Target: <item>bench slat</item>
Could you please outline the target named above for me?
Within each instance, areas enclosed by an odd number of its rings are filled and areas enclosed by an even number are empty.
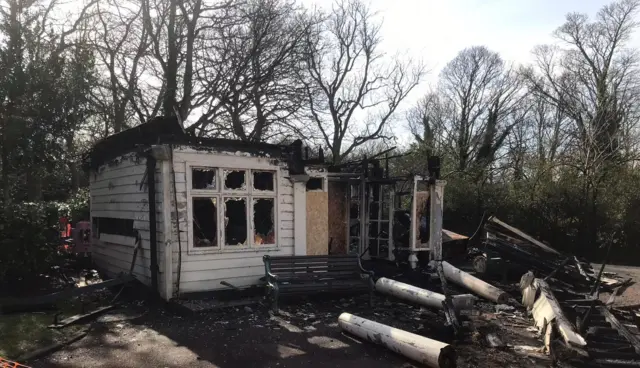
[[[324,256],[285,256],[275,257],[267,256],[263,258],[267,271],[278,278],[269,282],[277,283],[269,288],[275,292],[274,298],[274,310],[278,310],[277,303],[279,294],[303,294],[333,292],[352,292],[364,290],[369,290],[370,298],[373,292],[373,273],[362,271],[358,255],[350,255]],[[362,274],[369,274],[369,278],[363,278]]]
[[[360,276],[352,274],[344,273],[342,274],[324,274],[326,275],[318,274],[285,274],[278,277],[278,282],[295,282],[299,280],[301,282],[314,282],[320,280],[352,280]]]
[[[327,259],[356,259],[359,257],[356,255],[316,255],[312,256],[268,256],[268,260],[296,260],[300,259],[304,260]]]
[[[281,265],[279,266],[270,268],[273,273],[284,272],[290,270],[307,271],[305,270],[314,271],[328,271],[351,270],[358,271],[359,267],[352,265],[289,265],[285,266]]]
[[[284,265],[299,264],[304,265],[308,265],[337,264],[342,264],[357,265],[359,261],[355,260],[327,260],[305,261],[300,260],[298,261],[287,261],[284,260],[275,262],[272,261],[268,263],[273,266]]]
[[[312,289],[323,288],[352,287],[356,287],[361,286],[367,288],[366,283],[362,282],[337,281],[332,283],[328,282],[317,283],[295,284],[280,284],[281,290],[286,289],[292,290],[299,289]]]

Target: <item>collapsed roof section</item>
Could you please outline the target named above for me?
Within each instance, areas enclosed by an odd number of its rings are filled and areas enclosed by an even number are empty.
[[[115,134],[101,140],[95,144],[85,158],[85,168],[95,170],[102,165],[126,153],[133,152],[143,152],[153,145],[160,145],[165,144],[191,147],[197,149],[216,151],[237,151],[246,152],[256,156],[269,157],[286,160],[291,174],[304,174],[304,166],[315,165],[324,165],[324,156],[322,150],[319,150],[317,158],[308,158],[308,149],[303,156],[302,140],[297,140],[287,145],[245,141],[221,138],[210,138],[196,137],[185,132],[181,125],[176,117],[156,117],[142,124]]]

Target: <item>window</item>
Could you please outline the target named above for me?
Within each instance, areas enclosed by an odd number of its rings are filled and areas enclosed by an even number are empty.
[[[218,215],[217,216],[218,207],[217,205],[218,201],[217,197],[208,198],[194,197],[192,199],[193,227],[193,246],[197,248],[206,247],[218,247],[217,225]]]
[[[192,166],[188,168],[189,208],[191,220],[189,245],[194,250],[226,250],[275,246],[277,221],[276,171]]]
[[[113,218],[103,217],[92,217],[92,229],[93,237],[99,238],[101,234],[122,235],[120,236],[134,237],[136,236],[136,232],[134,228],[134,220],[130,219]]]
[[[307,181],[306,186],[306,190],[309,191],[322,191],[323,189],[323,178],[317,177],[312,177]]]

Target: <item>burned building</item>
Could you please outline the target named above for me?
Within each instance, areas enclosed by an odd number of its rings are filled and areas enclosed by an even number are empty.
[[[93,226],[92,256],[96,265],[109,276],[131,271],[142,282],[150,286],[167,300],[178,294],[215,290],[231,286],[240,288],[258,284],[264,273],[262,258],[266,254],[285,255],[328,254],[327,226],[328,216],[327,184],[321,158],[311,159],[304,157],[301,141],[286,146],[223,139],[197,138],[186,134],[175,118],[156,118],[144,124],[106,138],[94,146],[86,161],[90,169],[91,221]]]

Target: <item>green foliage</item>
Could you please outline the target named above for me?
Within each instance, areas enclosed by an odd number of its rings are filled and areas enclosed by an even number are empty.
[[[597,188],[587,188],[584,178],[569,169],[565,169],[553,177],[535,177],[528,180],[512,181],[501,181],[497,183],[484,182],[480,183],[466,179],[468,175],[457,175],[448,179],[445,195],[444,227],[470,236],[476,229],[485,211],[496,216],[560,250],[588,257],[594,261],[601,261],[606,252],[606,246],[613,242],[612,261],[619,263],[633,263],[640,253],[640,173],[631,169],[619,170],[605,177]]]
[[[32,276],[48,271],[51,265],[55,264],[60,256],[57,249],[60,244],[58,229],[59,217],[63,215],[68,206],[63,206],[55,202],[29,202],[9,206],[9,210],[0,215],[0,282],[10,279],[15,280]]]
[[[90,193],[88,188],[81,188],[69,198],[66,202],[58,204],[59,208],[59,212],[61,216],[66,216],[74,224],[80,221],[85,221],[89,220],[90,212],[89,203]]]

